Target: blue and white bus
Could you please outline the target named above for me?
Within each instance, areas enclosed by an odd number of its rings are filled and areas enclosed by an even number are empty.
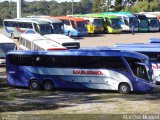
[[[7,63],[6,67],[7,79],[8,84],[18,86],[24,87],[28,87],[34,90],[40,89],[41,87],[46,90],[50,90],[58,88],[69,89],[67,88],[78,89],[83,89],[112,90],[118,91],[125,94],[132,91],[145,92],[150,90],[154,87],[152,79],[152,70],[150,62],[148,57],[142,54],[133,52],[129,52],[117,50],[93,50],[73,49],[75,50],[53,51],[48,52],[46,51],[10,51],[7,55]]]
[[[146,44],[139,46],[141,45],[137,45],[137,46],[133,44],[133,46],[131,46],[131,44],[127,46],[127,44],[124,46],[119,46],[117,45],[113,47],[119,50],[124,50],[138,52],[144,54],[148,56],[151,62],[154,75],[156,84],[160,84],[160,78],[159,80],[160,72],[160,44],[156,44],[152,43],[152,44],[149,45],[148,43],[146,46]]]

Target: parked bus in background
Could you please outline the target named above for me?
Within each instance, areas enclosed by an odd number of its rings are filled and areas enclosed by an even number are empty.
[[[86,26],[89,34],[90,33],[104,33],[104,28],[105,30],[104,25],[104,19],[102,18],[95,17],[94,14],[79,14],[75,15],[67,15],[75,18],[82,18],[86,20]]]
[[[158,18],[154,15],[150,14],[143,14],[147,17],[149,26],[149,31],[159,31],[159,22]]]
[[[145,92],[150,90],[154,87],[152,79],[152,69],[148,57],[144,55],[139,53],[122,51],[116,50],[82,50],[80,49],[78,50],[51,51],[50,52],[44,51],[12,51],[7,54],[7,64],[6,68],[7,74],[7,80],[8,84],[18,86],[24,87],[28,87],[34,90],[37,90],[43,87],[43,89],[48,90],[59,88],[67,89],[68,88],[80,89],[84,89],[113,90],[118,91],[125,94],[132,91]]]
[[[136,16],[135,18],[135,16],[128,12],[124,13],[126,12],[105,12],[101,14],[111,15],[114,15],[118,17],[122,22],[121,23],[122,31],[132,31],[134,28],[134,31],[138,31],[138,20]]]
[[[71,37],[72,36],[78,37],[79,36],[86,36],[88,34],[86,26],[86,21],[84,19],[80,18],[76,18],[65,16],[58,16],[56,17],[52,17],[50,18],[55,18],[63,21],[64,25],[64,31],[65,35],[67,35]]]
[[[28,16],[25,18],[23,19],[27,19],[34,20],[39,19],[49,22],[52,28],[52,34],[64,34],[64,25],[62,21],[54,18],[50,18],[50,16]]]
[[[87,23],[86,28],[87,26],[88,33],[104,33],[104,20],[101,18],[87,17],[83,17],[83,19],[85,19]]]
[[[160,30],[160,12],[140,12],[140,14],[149,14],[154,15],[158,18],[159,24],[159,32]]]
[[[17,48],[17,46],[12,39],[9,38],[2,34],[0,34],[0,66],[2,66],[6,64],[6,59],[5,61],[6,55],[6,53],[11,50],[16,50]]]
[[[120,25],[121,22],[119,18],[113,15],[98,14],[87,14],[85,15],[89,16],[87,15],[92,16],[99,18],[103,18],[104,20],[104,31],[107,33],[119,33],[123,30],[122,29]]]
[[[138,52],[144,54],[148,56],[152,64],[152,68],[154,73],[154,77],[156,78],[154,78],[156,82],[156,84],[160,84],[160,79],[158,78],[160,75],[160,44],[156,44],[152,43],[153,44],[146,44],[148,45],[144,44],[138,45],[137,46],[134,44],[133,43],[133,47],[130,43],[127,47],[127,43],[124,47],[124,44],[123,46],[117,45],[113,47],[119,49],[117,50],[122,50],[133,51]]]
[[[21,36],[19,40],[19,49],[22,50],[65,50],[68,49],[59,44],[51,40],[44,37],[39,34],[21,34]]]
[[[5,19],[3,22],[4,34],[9,37],[14,38],[19,38],[22,33],[26,33],[26,32],[30,33],[29,32],[34,30],[37,33],[42,34],[42,35],[47,33],[47,34],[51,33],[50,34],[52,33],[52,29],[49,23],[49,22],[41,20],[38,20],[38,19],[34,21],[33,20],[23,19]]]
[[[148,32],[149,31],[149,27],[148,20],[146,16],[142,14],[132,14],[137,17],[138,21],[138,31],[143,32]]]
[[[46,21],[50,23],[52,30],[51,34],[50,32],[43,35],[45,37],[59,44],[60,44],[68,49],[79,49],[80,47],[80,42],[77,40],[75,40],[65,35],[64,34],[64,25],[62,21],[54,18],[45,17],[41,17],[35,16],[35,19],[34,16],[27,18],[22,18],[25,19],[29,19],[34,21],[37,20],[37,19]],[[34,34],[34,31],[33,32]]]

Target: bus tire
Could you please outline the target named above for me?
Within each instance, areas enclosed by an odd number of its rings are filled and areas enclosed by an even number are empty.
[[[127,94],[130,93],[131,90],[129,84],[125,83],[121,83],[119,86],[119,90],[118,88],[119,93],[123,94]]]
[[[13,33],[11,33],[11,38],[14,39],[15,38]]]
[[[42,85],[43,85],[43,89],[47,91],[50,91],[54,89],[54,85],[52,81],[50,80],[45,80]]]
[[[33,90],[40,90],[41,86],[40,82],[37,80],[31,80],[29,84],[30,89]]]

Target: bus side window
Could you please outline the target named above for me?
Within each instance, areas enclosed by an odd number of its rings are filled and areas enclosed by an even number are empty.
[[[40,30],[37,24],[36,23],[32,24],[34,25],[34,28],[36,32],[40,33]]]
[[[26,26],[26,28],[33,28],[31,23],[27,23]]]
[[[4,25],[5,23],[5,26],[9,27],[13,27],[13,22],[9,21],[5,21]]]

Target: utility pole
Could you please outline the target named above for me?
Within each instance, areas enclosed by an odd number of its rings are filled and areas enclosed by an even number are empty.
[[[73,4],[73,0],[71,0],[72,2],[72,16],[74,12]]]
[[[21,18],[21,0],[17,0],[17,18]]]

